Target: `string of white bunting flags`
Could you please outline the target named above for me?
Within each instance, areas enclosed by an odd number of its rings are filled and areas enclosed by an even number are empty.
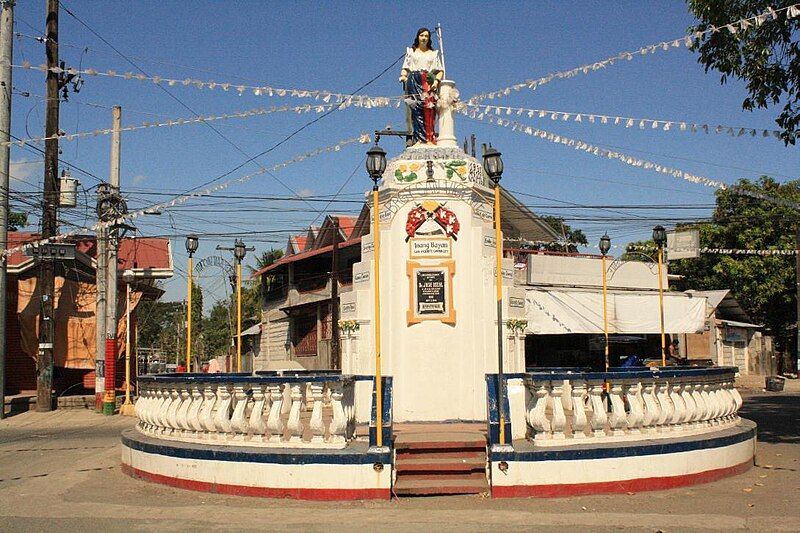
[[[328,104],[316,105],[306,104],[298,106],[276,106],[213,116],[201,116],[189,118],[164,119],[160,121],[148,122],[143,122],[139,125],[133,125],[122,127],[117,131],[124,132],[136,131],[151,128],[168,127],[197,124],[207,122],[254,117],[284,112],[293,112],[299,114],[312,112],[321,113],[335,107],[340,104]],[[90,131],[67,133],[46,137],[33,137],[0,143],[0,145],[17,145],[21,147],[27,145],[38,144],[47,140],[56,139],[70,141],[81,138],[112,134],[114,130],[109,128]]]
[[[719,248],[699,248],[699,252],[703,254],[729,255],[736,256],[740,255],[755,256],[792,256],[797,255],[797,250],[777,249],[741,249]],[[540,246],[555,245],[567,247],[572,246],[577,249],[582,248],[587,248],[591,250],[599,249],[599,245],[588,245],[566,241],[544,241],[538,240],[534,241],[525,239],[513,238],[505,238],[504,243],[515,243],[520,246]],[[630,244],[624,245],[611,244],[609,249],[616,250],[620,250],[624,252],[644,252],[653,253],[656,249],[652,246],[643,246]],[[528,251],[528,253],[537,253],[538,250],[528,250],[520,247],[520,251]]]
[[[485,113],[473,108],[470,112],[462,109],[457,112],[471,118],[502,126],[521,133],[588,153],[596,156],[615,160],[631,166],[668,175],[690,182],[718,189],[732,189],[738,194],[768,201],[776,204],[795,209],[800,209],[800,204],[792,201],[774,197],[739,187],[733,187],[723,182],[643,159],[616,151],[603,148],[584,141],[546,131],[524,124]]]
[[[90,227],[81,227],[66,233],[62,233],[51,238],[31,241],[3,251],[1,256],[6,258],[16,252],[24,252],[26,248],[35,247],[51,242],[62,241],[67,238],[88,232],[95,232],[100,229],[111,227],[153,212],[168,209],[177,205],[183,204],[194,198],[205,197],[226,189],[232,185],[245,183],[255,177],[263,174],[280,170],[288,166],[325,153],[338,152],[344,147],[355,143],[368,144],[372,141],[369,134],[362,134],[357,137],[345,139],[331,145],[306,152],[268,168],[264,168],[249,174],[235,178],[205,189],[181,195],[164,202],[151,205],[141,209],[124,214],[112,220],[98,223]]]
[[[509,95],[513,91],[519,91],[526,88],[534,90],[555,80],[571,78],[583,74],[587,74],[601,70],[622,61],[629,61],[637,57],[646,56],[657,52],[691,47],[695,42],[706,34],[727,31],[733,34],[747,30],[752,27],[758,27],[768,21],[777,20],[780,13],[785,12],[787,19],[800,17],[800,3],[777,9],[769,7],[760,14],[752,17],[741,19],[719,27],[714,26],[704,31],[700,31],[677,38],[648,45],[634,50],[621,52],[615,55],[599,61],[582,65],[572,69],[551,73],[536,79],[531,79],[494,91],[482,93],[471,97],[468,102],[473,104],[488,99],[498,98]]]
[[[776,130],[748,128],[736,126],[714,125],[683,120],[654,119],[607,115],[592,113],[582,113],[515,107],[466,103],[465,106],[471,109],[478,109],[485,113],[492,113],[496,115],[517,116],[526,116],[530,118],[548,119],[555,121],[609,125],[627,128],[637,128],[641,130],[674,131],[693,133],[718,134],[723,134],[735,137],[748,136],[774,137],[780,139],[780,132]]]
[[[301,98],[308,98],[327,103],[343,104],[345,107],[352,106],[368,108],[376,107],[401,106],[403,96],[390,97],[382,96],[355,95],[322,90],[318,90],[276,87],[268,85],[259,86],[240,84],[228,82],[219,82],[187,78],[182,79],[166,77],[158,75],[152,76],[130,72],[119,73],[115,70],[111,69],[104,71],[92,68],[72,68],[50,67],[44,64],[38,65],[32,65],[29,61],[25,61],[21,64],[12,64],[11,68],[17,68],[62,74],[93,76],[163,84],[170,87],[181,86],[203,90],[216,90],[240,96],[251,94],[255,96]]]

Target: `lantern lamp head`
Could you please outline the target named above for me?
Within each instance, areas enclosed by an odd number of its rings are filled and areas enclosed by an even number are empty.
[[[483,155],[483,166],[485,171],[493,183],[498,184],[501,178],[503,171],[503,162],[501,157],[501,153],[492,147],[489,147]]]
[[[607,233],[601,237],[599,244],[599,250],[604,257],[609,252],[611,244],[611,240]]]
[[[238,262],[241,262],[244,258],[246,254],[246,249],[244,244],[241,239],[236,239],[234,246],[234,256]]]
[[[367,151],[366,168],[369,175],[377,187],[377,182],[381,177],[386,168],[386,153],[380,146],[376,144]]]
[[[653,230],[653,240],[657,246],[657,247],[661,248],[665,245],[667,241],[667,237],[665,228],[661,225],[657,225]]]
[[[185,246],[186,250],[190,257],[196,252],[199,246],[199,241],[197,235],[191,234],[186,237]]]

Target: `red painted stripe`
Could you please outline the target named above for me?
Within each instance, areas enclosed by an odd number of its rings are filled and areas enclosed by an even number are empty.
[[[745,472],[752,467],[753,461],[749,460],[738,465],[686,475],[663,477],[656,477],[604,482],[571,484],[492,486],[492,496],[498,498],[529,497],[561,497],[594,494],[638,492],[668,489],[710,482]]]
[[[243,496],[274,498],[289,498],[305,500],[317,500],[330,501],[345,500],[390,499],[391,495],[390,489],[345,489],[279,488],[243,486],[214,483],[177,478],[148,472],[123,464],[122,471],[128,475],[156,483],[184,489],[206,492]]]

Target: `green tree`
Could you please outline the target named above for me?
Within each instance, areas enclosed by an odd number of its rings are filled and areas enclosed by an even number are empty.
[[[13,212],[13,211],[9,213],[8,226],[8,231],[17,231],[19,228],[27,226],[27,213],[19,212]]]
[[[715,70],[721,74],[721,83],[725,84],[730,77],[745,81],[749,95],[742,102],[742,109],[749,110],[783,104],[783,108],[775,123],[782,129],[781,137],[785,144],[795,144],[800,122],[800,49],[798,42],[800,18],[789,19],[785,10],[778,12],[775,21],[770,15],[761,25],[751,24],[749,28],[740,28],[734,33],[722,27],[732,22],[762,14],[769,7],[777,9],[793,5],[795,0],[688,0],[689,10],[700,22],[689,30],[695,32],[704,32],[715,27],[721,30],[702,34],[692,47],[699,53],[698,61],[705,66],[706,71]]]
[[[232,336],[231,323],[231,313],[229,301],[221,300],[216,302],[212,307],[208,317],[203,320],[203,335],[205,351],[208,358],[224,355],[228,354]]]
[[[588,241],[582,230],[573,228],[565,223],[564,217],[554,216],[541,216],[540,218],[552,228],[566,243],[538,243],[534,245],[523,245],[523,248],[553,251],[568,252],[577,252],[577,244],[587,245]]]
[[[793,325],[796,321],[795,256],[779,255],[732,255],[707,253],[695,259],[683,259],[671,261],[669,267],[671,273],[684,276],[677,288],[703,290],[730,289],[737,300],[755,322],[763,324],[770,328],[779,349],[793,351],[796,339]],[[700,229],[700,248],[779,250],[791,250],[795,248],[795,237],[800,221],[800,213],[793,209],[738,194],[730,190],[719,190],[716,195],[716,208],[709,223],[677,225],[681,228],[690,226]],[[741,180],[736,184],[743,189],[793,201],[800,201],[800,180],[780,184],[768,177],[762,177],[757,181]],[[652,241],[634,243],[644,248],[646,253],[654,257],[655,246]]]

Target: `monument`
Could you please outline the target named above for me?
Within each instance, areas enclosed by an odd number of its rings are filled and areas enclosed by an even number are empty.
[[[640,368],[590,372],[580,369],[526,369],[524,356],[525,288],[515,286],[511,259],[497,259],[504,242],[496,215],[499,196],[482,163],[456,146],[453,112],[460,103],[455,83],[446,78],[443,59],[431,45],[431,31],[421,28],[407,52],[401,74],[410,121],[407,145],[397,156],[381,160],[383,149],[372,147],[368,164],[373,175],[372,232],[361,239],[361,260],[352,266],[352,291],[341,294],[342,372],[261,372],[254,374],[175,374],[139,377],[138,426],[123,433],[122,459],[124,471],[152,481],[191,489],[261,496],[318,499],[389,498],[393,494],[490,492],[494,497],[547,496],[660,489],[709,481],[746,470],[753,463],[756,425],[736,415],[743,401],[733,385],[736,368]]]

